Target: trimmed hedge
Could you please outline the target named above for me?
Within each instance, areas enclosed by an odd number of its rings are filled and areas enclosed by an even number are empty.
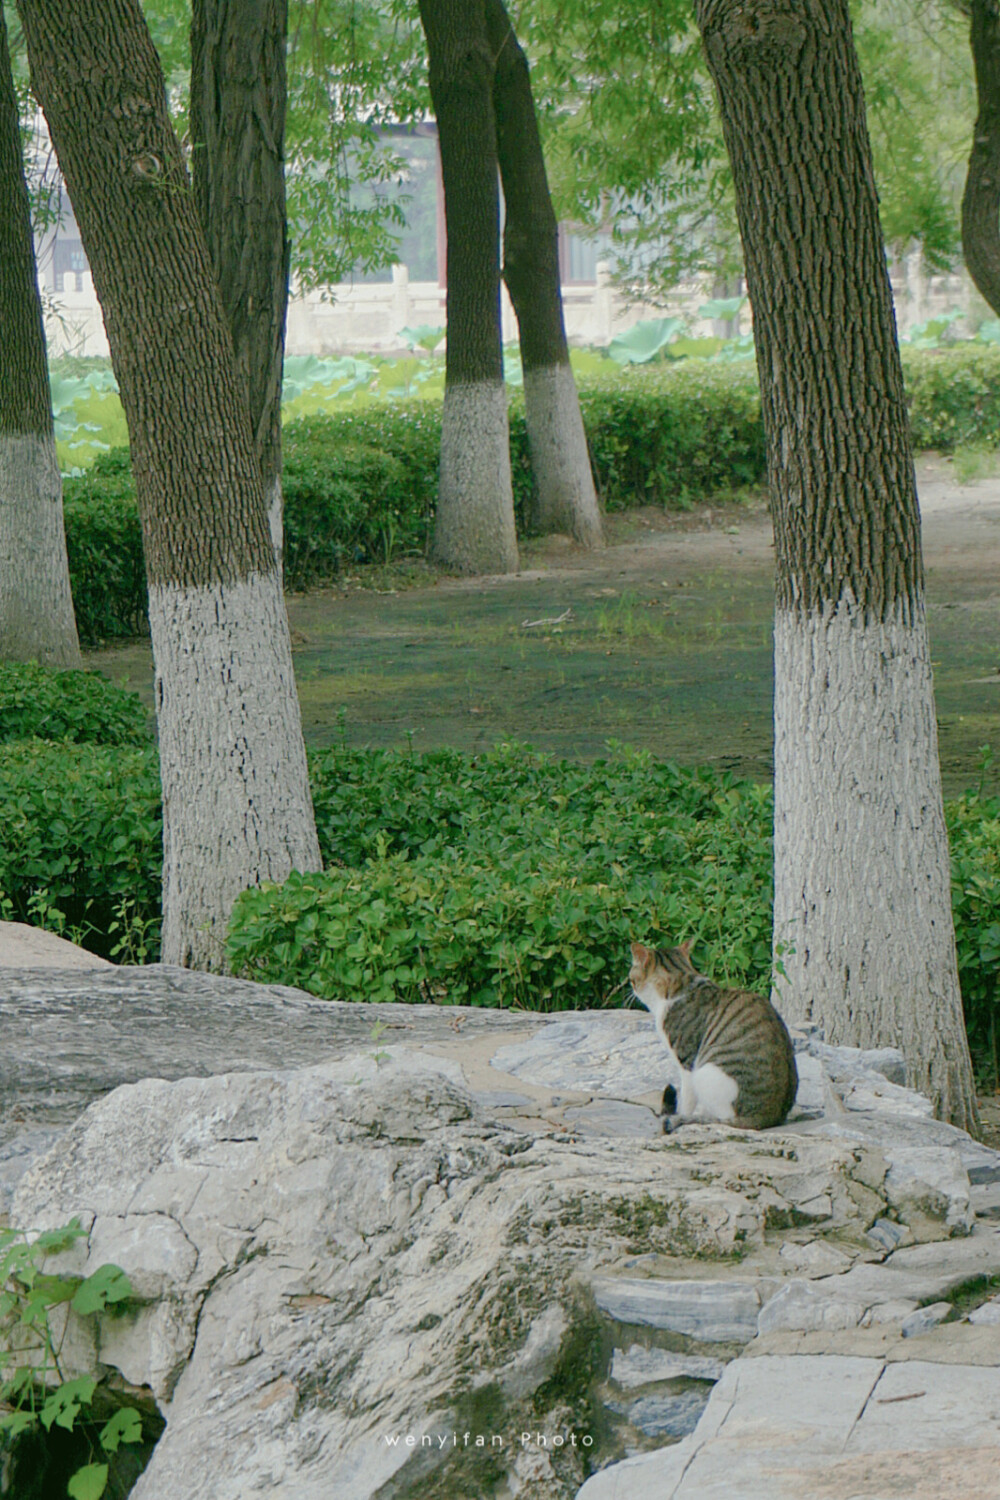
[[[123,638],[143,633],[148,629],[146,582],[142,539],[128,449],[118,449],[99,455],[83,476],[63,480],[65,527],[70,579],[78,632],[82,644],[91,645],[103,639]]]
[[[304,417],[286,425],[284,436],[286,584],[293,591],[331,580],[347,564],[385,560],[391,553],[423,551],[432,525],[437,490],[441,408],[426,401],[376,404],[335,416]],[[648,503],[682,509],[694,499],[765,482],[766,458],[755,367],[752,362],[714,363],[692,360],[676,364],[628,368],[580,389],[581,405],[602,505],[610,512]],[[145,627],[146,602],[141,540],[127,453],[117,450],[101,456],[83,476],[65,480],[67,544],[79,632],[86,643],[137,633]],[[1000,349],[969,346],[933,351],[903,350],[913,445],[947,451],[966,443],[1000,444]],[[520,395],[510,405],[512,473],[518,528],[526,530],[533,483]]]

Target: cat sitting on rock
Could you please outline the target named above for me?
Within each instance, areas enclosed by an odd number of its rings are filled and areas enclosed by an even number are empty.
[[[663,1094],[662,1115],[663,1133],[671,1133],[678,1125],[690,1121],[720,1122],[757,1130],[783,1124],[795,1101],[798,1079],[792,1043],[784,1022],[767,998],[747,991],[721,987],[697,972],[689,960],[690,942],[662,951],[633,942],[629,977],[634,995],[650,1012],[670,1055],[670,1080]]]

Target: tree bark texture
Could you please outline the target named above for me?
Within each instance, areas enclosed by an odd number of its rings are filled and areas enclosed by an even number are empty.
[[[970,40],[976,78],[978,109],[962,204],[962,243],[967,268],[977,288],[994,311],[1000,316],[1000,5],[997,0],[971,0]]]
[[[164,961],[200,967],[223,967],[223,937],[233,901],[243,887],[320,867],[287,627],[244,389],[237,371],[230,334],[177,141],[169,122],[161,68],[137,0],[23,0],[21,9],[35,93],[45,112],[100,299],[129,432],[147,568],[164,809]]]
[[[444,192],[447,241],[447,348],[439,491],[432,551],[437,560],[464,573],[504,573],[518,570],[500,328],[499,196],[496,133],[492,101],[493,68],[483,0],[420,0],[420,13],[428,50],[430,90],[437,120]]]
[[[504,197],[503,274],[519,324],[527,430],[536,484],[533,528],[543,533],[568,532],[589,549],[603,546],[602,527],[584,428],[565,333],[558,254],[558,226],[551,200],[531,88],[528,62],[513,29],[502,0],[486,0],[487,29],[495,67],[493,91],[499,164]]]
[[[957,976],[949,871],[924,608],[918,508],[892,303],[878,214],[860,77],[845,0],[696,0],[696,14],[718,93],[734,181],[754,327],[767,444],[777,563],[775,639],[775,911],[776,1000],[788,1015],[821,1021],[832,1043],[902,1046],[912,1084],[928,1093],[940,1115],[968,1128],[976,1126],[976,1107]]]
[[[21,147],[18,106],[3,15],[0,10],[0,660],[36,661],[51,667],[79,667],[81,659],[71,595],[64,530],[61,480],[55,445],[42,310],[38,289],[29,200]]]
[[[191,34],[191,106],[192,170],[195,199],[232,335],[237,366],[247,390],[251,423],[260,463],[271,532],[280,569],[282,542],[281,447],[281,395],[289,269],[289,250],[285,207],[284,146],[286,83],[287,0],[193,0]]]

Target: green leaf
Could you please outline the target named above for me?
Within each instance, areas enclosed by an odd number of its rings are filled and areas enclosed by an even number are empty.
[[[124,1407],[117,1410],[101,1431],[99,1437],[103,1449],[110,1454],[116,1453],[120,1444],[140,1442],[142,1438],[142,1426],[140,1413],[133,1407]]]
[[[82,1404],[90,1404],[97,1381],[90,1377],[79,1377],[64,1383],[46,1399],[39,1413],[40,1420],[47,1431],[56,1425],[71,1431]]]
[[[749,299],[744,295],[725,299],[711,299],[698,307],[698,318],[712,320],[731,320],[736,318]]]
[[[99,1500],[105,1492],[109,1470],[107,1464],[90,1464],[78,1470],[70,1479],[67,1486],[67,1492],[71,1500]]]
[[[31,1411],[18,1409],[13,1411],[0,1414],[0,1433],[4,1433],[11,1438],[32,1427],[37,1420],[37,1415]]]
[[[646,363],[658,357],[675,334],[685,326],[681,318],[672,317],[640,321],[624,333],[614,338],[609,345],[608,352],[611,359],[620,364],[639,364]]]
[[[74,1218],[65,1226],[42,1232],[34,1239],[33,1244],[37,1249],[49,1254],[61,1253],[71,1247],[76,1240],[87,1235],[88,1231],[82,1227],[78,1218]],[[127,697],[118,689],[114,689],[108,696],[109,704],[113,703],[112,694],[121,697],[124,702]],[[99,700],[97,681],[93,685],[95,693],[94,701],[95,708]],[[102,695],[106,690],[106,684],[101,683],[99,691]],[[66,692],[64,677],[61,691]],[[87,686],[89,692],[91,685],[88,681]],[[130,700],[133,695],[126,695]]]
[[[405,327],[399,331],[399,338],[411,348],[423,348],[429,353],[433,353],[445,337],[446,328],[429,325],[420,325],[416,327]]]
[[[72,1299],[72,1308],[77,1314],[84,1316],[101,1311],[109,1304],[126,1300],[131,1294],[131,1286],[127,1276],[121,1268],[112,1264],[102,1266],[83,1282]]]
[[[32,1288],[32,1299],[40,1301],[49,1306],[53,1306],[72,1300],[84,1279],[78,1275],[50,1275],[42,1274],[37,1277]]]

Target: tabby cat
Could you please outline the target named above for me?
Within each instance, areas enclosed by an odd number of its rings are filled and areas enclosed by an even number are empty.
[[[689,1120],[719,1121],[757,1130],[781,1124],[794,1104],[798,1080],[793,1048],[786,1026],[768,999],[754,993],[721,987],[695,970],[689,959],[689,942],[668,950],[654,950],[633,941],[630,980],[634,995],[650,1012],[670,1054],[672,1078],[664,1091],[662,1113],[664,1134]]]

